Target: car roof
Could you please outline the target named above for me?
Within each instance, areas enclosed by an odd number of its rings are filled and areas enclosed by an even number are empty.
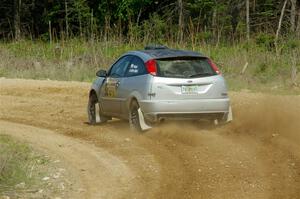
[[[150,59],[163,59],[170,58],[189,57],[196,57],[200,58],[207,57],[202,54],[194,51],[183,50],[171,49],[166,48],[164,49],[157,49],[143,50],[131,51],[125,54],[126,55],[134,55],[139,57],[146,61]]]

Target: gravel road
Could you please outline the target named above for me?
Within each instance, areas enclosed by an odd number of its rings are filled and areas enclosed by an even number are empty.
[[[1,78],[0,83],[0,133],[4,132],[16,137],[27,141],[37,148],[42,148],[59,157],[64,161],[71,172],[75,181],[73,185],[82,191],[74,190],[74,198],[172,198],[235,199],[268,198],[273,199],[300,198],[300,96],[286,96],[246,92],[230,92],[235,120],[230,124],[220,127],[212,127],[204,124],[178,123],[164,124],[143,134],[137,134],[129,131],[127,121],[114,120],[103,125],[91,126],[87,124],[86,109],[89,88],[89,84],[76,82],[43,81]]]

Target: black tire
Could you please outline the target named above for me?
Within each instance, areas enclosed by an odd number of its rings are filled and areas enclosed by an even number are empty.
[[[97,121],[96,122],[96,118],[97,112],[96,114],[97,109],[96,106],[98,106],[99,110],[99,123],[106,123],[109,118],[101,114],[101,109],[100,109],[97,97],[95,93],[92,93],[89,98],[87,109],[88,115],[89,124],[94,125],[95,125]]]
[[[138,112],[139,106],[137,102],[137,101],[133,100],[130,106],[129,113],[129,121],[130,129],[134,131],[139,132],[140,132],[141,134],[142,130],[140,123]]]

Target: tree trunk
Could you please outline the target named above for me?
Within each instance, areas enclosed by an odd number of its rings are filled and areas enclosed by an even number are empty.
[[[94,26],[93,17],[94,19],[93,12],[93,8],[91,11],[90,26],[90,36],[93,41],[94,37],[94,33],[93,30]]]
[[[246,0],[246,17],[247,31],[247,39],[249,42],[250,38],[250,22],[249,11],[250,13],[249,8],[249,0]]]
[[[65,0],[65,19],[66,33],[66,38],[70,37],[69,36],[69,30],[68,15],[68,9],[67,0]]]
[[[212,26],[213,34],[213,38],[216,38],[217,36],[217,9],[216,6],[213,10],[212,21]]]
[[[49,19],[48,26],[49,31],[48,29],[49,33],[49,36],[50,44],[52,44],[52,33],[51,22]]]
[[[276,54],[280,53],[279,52],[278,45],[278,40],[281,27],[284,14],[287,2],[287,0],[285,0],[284,3],[283,7],[282,8],[280,17],[277,30],[276,32],[275,41]]]
[[[298,10],[298,19],[296,33],[297,33],[297,37],[300,38],[300,7]]]
[[[136,24],[139,25],[140,19],[142,12],[142,6],[139,10],[139,12],[137,17]]]
[[[292,62],[291,65],[292,65],[291,72],[291,77],[292,85],[294,86],[298,86],[297,83],[297,53],[295,52],[293,52]]]
[[[79,15],[78,19],[79,21],[79,26],[80,36],[82,39],[83,35],[82,26],[82,22],[80,14]]]
[[[110,16],[105,16],[105,21],[104,34],[104,38],[105,42],[109,39],[108,36],[109,38],[110,26]]]
[[[296,23],[295,25],[296,19],[296,8],[297,0],[291,0],[291,9],[290,24],[291,24],[290,28],[292,33],[295,31],[295,27]]]
[[[179,29],[179,42],[182,43],[183,39],[183,28],[184,30],[183,24],[184,26],[183,21],[183,2],[182,0],[178,0],[178,11],[179,17],[178,21]]]
[[[14,0],[14,32],[15,40],[19,40],[20,38],[21,33],[20,26],[20,14],[22,1],[20,0]]]

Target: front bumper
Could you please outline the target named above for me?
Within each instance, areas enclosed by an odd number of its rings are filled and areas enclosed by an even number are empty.
[[[140,102],[140,106],[146,120],[154,122],[160,121],[162,119],[177,119],[181,120],[188,119],[186,120],[205,119],[221,119],[227,116],[229,111],[230,103],[229,98],[222,98],[218,99],[208,99],[186,100],[146,100]]]

